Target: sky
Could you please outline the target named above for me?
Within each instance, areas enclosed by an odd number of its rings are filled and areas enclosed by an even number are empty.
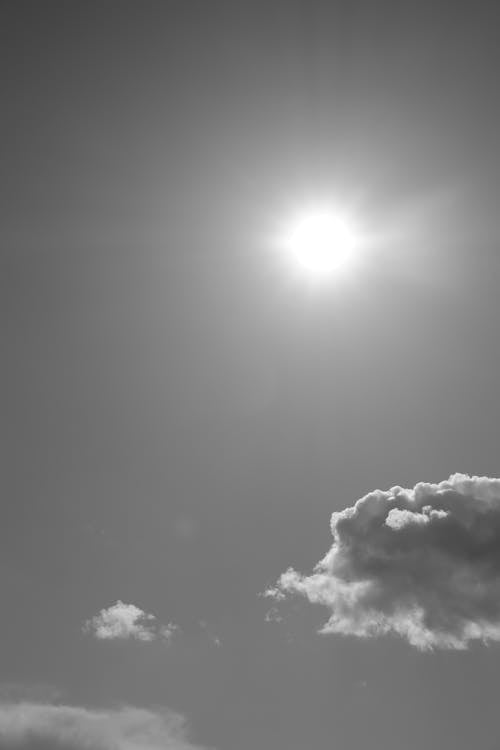
[[[500,534],[498,348],[500,199],[498,67],[500,44],[496,3],[286,0],[5,1],[1,4],[2,152],[1,302],[3,515],[0,530],[0,748],[80,750],[323,750],[418,750],[498,749]],[[354,210],[366,238],[358,264],[344,277],[316,286],[294,272],[276,248],[280,231],[308,204],[333,200]]]

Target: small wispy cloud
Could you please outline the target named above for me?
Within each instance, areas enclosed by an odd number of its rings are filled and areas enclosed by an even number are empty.
[[[332,547],[310,575],[303,575],[290,568],[266,594],[278,603],[292,595],[300,595],[312,603],[324,605],[330,610],[330,616],[320,632],[367,637],[396,633],[421,650],[436,648],[465,649],[471,640],[500,641],[500,479],[456,474],[439,484],[419,483],[412,489],[394,487],[387,491],[375,490],[331,517]]]
[[[201,630],[204,631],[210,643],[214,646],[218,647],[218,648],[222,646],[222,641],[220,637],[215,633],[213,631],[210,625],[204,620],[200,620],[198,624]]]
[[[4,703],[35,702],[33,703],[53,703],[61,699],[63,694],[60,689],[51,684],[41,683],[28,684],[21,682],[0,682],[0,705]]]
[[[127,604],[119,600],[107,609],[102,609],[99,613],[84,623],[83,630],[100,640],[133,639],[146,642],[162,639],[169,642],[178,630],[177,626],[172,623],[166,625],[159,623],[157,619],[153,614],[147,613],[133,604]]]
[[[271,623],[281,623],[283,620],[283,618],[279,611],[277,607],[273,607],[269,610],[268,610],[265,616],[265,621]]]
[[[202,750],[190,742],[187,735],[184,717],[170,711],[153,711],[129,706],[112,710],[97,710],[80,707],[39,703],[22,702],[18,703],[0,703],[0,749],[33,750],[33,748],[71,750]]]

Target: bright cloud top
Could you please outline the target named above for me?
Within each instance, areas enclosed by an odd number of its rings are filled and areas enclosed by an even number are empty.
[[[159,624],[155,616],[145,612],[133,604],[127,604],[119,600],[115,604],[106,609],[102,609],[99,613],[84,624],[84,631],[91,633],[98,639],[103,640],[126,639],[134,639],[145,642],[151,641],[161,638],[169,641],[178,628],[173,624],[163,625]]]
[[[325,605],[332,613],[320,632],[366,637],[396,633],[421,650],[436,648],[465,649],[471,640],[500,641],[500,479],[456,474],[439,484],[419,483],[411,490],[395,486],[388,491],[375,490],[357,501],[354,506],[332,514],[331,529],[334,541],[331,548],[308,577],[290,568],[266,594],[278,600],[297,593],[312,602]]]
[[[0,704],[0,750],[9,748],[26,749],[39,748],[73,750],[198,750],[186,738],[185,724],[182,717],[169,711],[159,712],[132,707],[126,707],[114,710],[92,710],[80,707],[27,703]]]

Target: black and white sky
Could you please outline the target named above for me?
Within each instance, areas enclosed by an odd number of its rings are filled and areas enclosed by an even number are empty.
[[[2,521],[0,529],[0,750],[203,750],[360,750],[494,750],[499,747],[500,631],[500,434],[499,370],[500,190],[499,12],[496,3],[392,0],[4,0],[0,7],[2,103],[1,273],[2,333]],[[325,284],[312,284],[292,271],[277,247],[277,236],[305,206],[331,201],[352,208],[364,236],[361,256],[349,274]]]

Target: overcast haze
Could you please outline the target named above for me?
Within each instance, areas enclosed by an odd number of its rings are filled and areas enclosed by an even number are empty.
[[[1,5],[2,108],[1,275],[3,369],[3,511],[1,529],[0,748],[228,750],[357,750],[498,749],[500,492],[494,480],[450,479],[455,473],[495,479],[499,473],[499,275],[500,191],[499,14],[495,2],[222,1],[4,1]],[[346,278],[318,286],[302,283],[276,251],[276,235],[304,204],[333,199],[352,207],[368,239],[358,264]]]

